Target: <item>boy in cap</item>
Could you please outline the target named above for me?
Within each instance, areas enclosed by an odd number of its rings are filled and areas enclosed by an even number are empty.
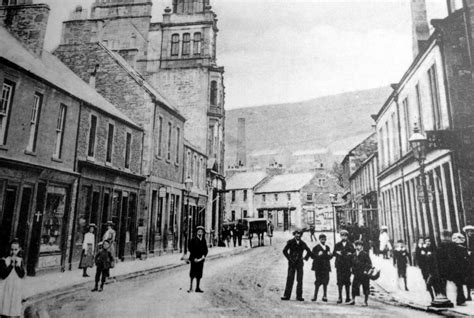
[[[331,271],[330,260],[332,256],[329,246],[325,245],[326,241],[326,235],[322,233],[319,237],[319,243],[313,248],[311,257],[313,258],[312,270],[315,271],[315,287],[314,296],[312,301],[316,301],[319,289],[322,284],[323,288],[323,296],[322,300],[327,303],[327,287],[329,280],[329,274]]]
[[[306,254],[304,258],[307,261],[311,255],[311,251],[307,245],[301,240],[302,230],[296,230],[293,232],[294,238],[289,240],[283,250],[283,254],[288,260],[288,271],[286,285],[284,295],[281,299],[284,300],[289,300],[291,295],[293,285],[296,271],[297,286],[296,291],[297,301],[304,301],[302,294],[303,266],[303,252],[306,251]]]
[[[397,268],[398,278],[403,278],[405,290],[408,291],[407,282],[407,278],[406,271],[407,273],[408,256],[408,252],[404,244],[404,240],[398,240],[397,245],[397,246],[394,251],[393,255],[393,259],[394,267],[396,264]]]
[[[207,243],[204,237],[204,230],[205,230],[203,226],[196,226],[196,237],[192,238],[189,243],[188,248],[190,253],[189,260],[191,265],[190,268],[190,287],[188,292],[192,292],[193,279],[196,278],[196,287],[195,291],[199,293],[203,292],[200,288],[200,281],[202,277],[203,273],[203,267],[205,259],[208,253]]]
[[[350,303],[350,281],[352,261],[352,257],[355,252],[353,245],[348,240],[348,234],[349,234],[347,230],[341,230],[340,233],[341,241],[336,244],[334,249],[335,263],[337,278],[338,292],[339,296],[337,302],[338,304],[342,303],[342,290],[345,286],[346,296],[346,303]]]
[[[354,306],[356,296],[360,296],[360,286],[362,285],[365,298],[364,299],[364,306],[368,306],[368,298],[370,291],[370,281],[369,277],[367,273],[372,268],[372,263],[369,256],[363,249],[363,242],[358,239],[355,243],[355,253],[352,260],[352,271],[353,275],[352,288],[352,300],[349,304]]]
[[[110,243],[108,240],[103,241],[101,246],[99,246],[99,250],[95,257],[96,269],[95,282],[95,286],[93,292],[97,291],[102,292],[104,284],[106,280],[110,275],[110,268],[113,268],[115,259],[109,251]],[[98,288],[99,279],[101,282],[100,288]]]

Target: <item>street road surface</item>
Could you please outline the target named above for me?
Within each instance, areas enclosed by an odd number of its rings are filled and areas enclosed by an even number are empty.
[[[274,239],[273,245],[253,249],[243,254],[216,260],[206,261],[201,287],[205,293],[187,293],[189,266],[183,267],[131,280],[106,285],[102,293],[83,291],[59,300],[50,306],[50,317],[181,317],[188,316],[197,317],[260,316],[278,316],[321,315],[335,317],[353,316],[394,317],[424,317],[430,315],[425,312],[387,305],[369,298],[369,307],[362,307],[360,296],[355,306],[337,305],[337,289],[333,271],[328,289],[328,303],[311,301],[314,289],[314,272],[310,270],[312,261],[305,263],[305,271],[303,295],[306,301],[300,302],[295,300],[294,290],[291,301],[281,301],[286,279],[287,263],[282,254],[285,239]],[[314,244],[304,237],[310,247]]]

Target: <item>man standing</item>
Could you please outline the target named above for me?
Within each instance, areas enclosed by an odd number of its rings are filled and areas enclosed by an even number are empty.
[[[338,290],[339,296],[337,302],[338,304],[342,303],[342,288],[345,287],[346,293],[346,303],[350,302],[350,283],[352,260],[353,254],[356,252],[352,244],[348,240],[348,231],[342,229],[340,232],[341,241],[336,244],[334,250],[334,256],[336,257],[335,264],[336,269]]]
[[[288,271],[286,285],[284,295],[281,299],[284,300],[289,300],[291,295],[293,285],[296,271],[297,286],[296,289],[296,299],[299,301],[304,301],[302,294],[303,266],[304,266],[303,259],[303,252],[306,251],[306,254],[304,258],[307,262],[311,255],[311,251],[307,245],[301,240],[302,230],[296,230],[293,232],[294,238],[288,241],[284,249],[283,248],[283,253],[288,260]]]
[[[203,267],[205,259],[208,253],[208,249],[206,241],[204,237],[204,226],[196,226],[196,237],[192,238],[189,243],[189,249],[190,255],[189,260],[191,264],[190,271],[190,287],[188,292],[192,292],[193,280],[196,277],[196,287],[195,291],[200,293],[204,292],[200,288],[200,281],[202,277],[203,271]]]

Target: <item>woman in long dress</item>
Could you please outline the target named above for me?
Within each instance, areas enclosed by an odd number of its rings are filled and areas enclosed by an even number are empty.
[[[97,228],[95,224],[91,223],[89,226],[89,232],[85,233],[82,247],[82,252],[79,267],[83,269],[83,277],[90,277],[87,273],[87,268],[91,267],[92,268],[94,264],[94,255],[95,239],[95,235],[94,233],[96,228]]]
[[[25,276],[25,272],[22,258],[18,256],[20,249],[19,240],[14,240],[10,245],[10,256],[0,259],[0,278],[2,279],[0,287],[0,316],[5,317],[20,317],[22,314],[22,289],[23,291],[22,280]]]

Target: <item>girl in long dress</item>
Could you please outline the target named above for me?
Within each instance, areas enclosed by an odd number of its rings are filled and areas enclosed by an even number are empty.
[[[0,316],[5,317],[20,317],[22,314],[22,289],[23,291],[22,280],[25,275],[22,257],[19,257],[20,247],[18,240],[13,240],[10,245],[10,256],[0,259],[0,277],[2,280],[0,286]]]
[[[91,223],[89,226],[89,231],[84,235],[84,239],[83,241],[81,258],[80,262],[79,267],[83,269],[83,277],[90,277],[87,273],[87,268],[93,267],[94,263],[94,253],[95,237],[94,232],[96,228],[95,224]]]

